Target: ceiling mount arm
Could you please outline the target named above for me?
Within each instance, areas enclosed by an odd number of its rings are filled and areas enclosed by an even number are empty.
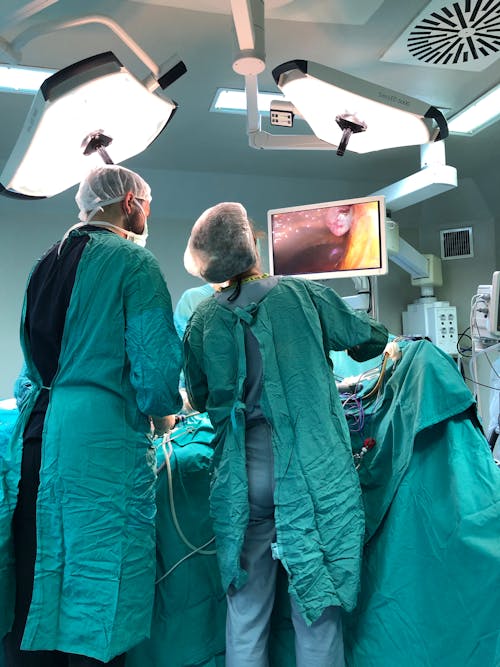
[[[258,108],[258,82],[257,75],[247,74],[245,77],[245,86],[247,110],[247,132],[249,136],[253,133],[260,132],[261,128],[260,115]]]
[[[238,51],[233,62],[233,70],[242,75],[256,75],[265,70],[265,46],[264,23],[264,0],[231,0],[231,8],[235,34],[238,47]]]
[[[16,65],[20,63],[21,59],[21,52],[15,51],[11,44],[5,40],[0,36],[0,56],[10,65]]]
[[[106,16],[100,15],[91,15],[89,16],[57,22],[47,22],[35,25],[22,32],[14,39],[10,45],[2,41],[0,48],[3,52],[7,45],[12,58],[19,56],[18,61],[19,63],[22,48],[32,40],[45,34],[59,30],[84,25],[91,23],[99,23],[105,25],[115,33],[122,41],[146,66],[151,71],[156,78],[160,72],[160,68],[140,46],[112,19]]]
[[[288,61],[274,68],[272,72],[276,84],[302,117],[312,129],[314,138],[304,135],[273,135],[261,131],[258,107],[258,92],[257,77],[265,68],[264,27],[264,4],[262,0],[231,0],[232,17],[239,50],[233,63],[233,70],[245,77],[247,105],[247,132],[250,146],[256,148],[281,149],[337,150],[337,155],[344,155],[349,140],[349,149],[361,153],[408,145],[421,145],[447,137],[447,121],[439,110],[422,101],[319,64],[299,59]],[[271,106],[271,124],[293,126],[293,114],[284,123],[273,121],[273,109]],[[437,123],[437,131],[431,124]],[[332,122],[332,113],[337,122]]]
[[[257,149],[284,150],[288,149],[307,150],[330,150],[338,148],[312,135],[275,135],[261,130],[261,117],[258,107],[258,76],[265,68],[264,19],[264,5],[262,0],[231,0],[231,5],[234,28],[238,49],[233,65],[233,70],[244,77],[247,109],[247,134],[250,147]]]

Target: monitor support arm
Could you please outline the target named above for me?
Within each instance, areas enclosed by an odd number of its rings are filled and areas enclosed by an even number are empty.
[[[457,171],[455,167],[445,165],[445,140],[429,144],[425,144],[420,147],[421,162],[421,170],[373,193],[373,195],[383,195],[385,199],[386,209],[392,213],[430,198],[453,188],[457,187]],[[400,237],[396,226],[388,219],[387,224],[388,251],[389,259],[409,273],[412,278],[425,278],[429,276],[428,259]]]

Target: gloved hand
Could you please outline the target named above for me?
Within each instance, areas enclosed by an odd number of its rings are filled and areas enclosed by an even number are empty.
[[[151,417],[152,428],[153,434],[152,432],[153,437],[161,437],[166,433],[174,428],[175,424],[175,415],[168,415],[163,417]]]
[[[397,342],[391,340],[386,346],[384,350],[384,354],[387,354],[390,359],[395,362],[400,359],[402,355],[401,350]]]

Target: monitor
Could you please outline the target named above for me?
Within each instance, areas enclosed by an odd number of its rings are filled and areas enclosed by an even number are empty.
[[[381,195],[268,210],[269,265],[271,275],[288,275],[312,279],[343,278],[386,274],[388,270],[385,227],[385,200]]]
[[[492,277],[491,294],[490,298],[488,318],[489,318],[489,333],[495,337],[500,337],[500,271],[495,271]]]

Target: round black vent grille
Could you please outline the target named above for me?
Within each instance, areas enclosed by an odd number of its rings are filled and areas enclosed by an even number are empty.
[[[500,0],[460,0],[430,13],[416,24],[408,35],[407,46],[409,53],[416,59],[424,63],[435,65],[470,64],[491,56],[498,57],[500,49]]]

